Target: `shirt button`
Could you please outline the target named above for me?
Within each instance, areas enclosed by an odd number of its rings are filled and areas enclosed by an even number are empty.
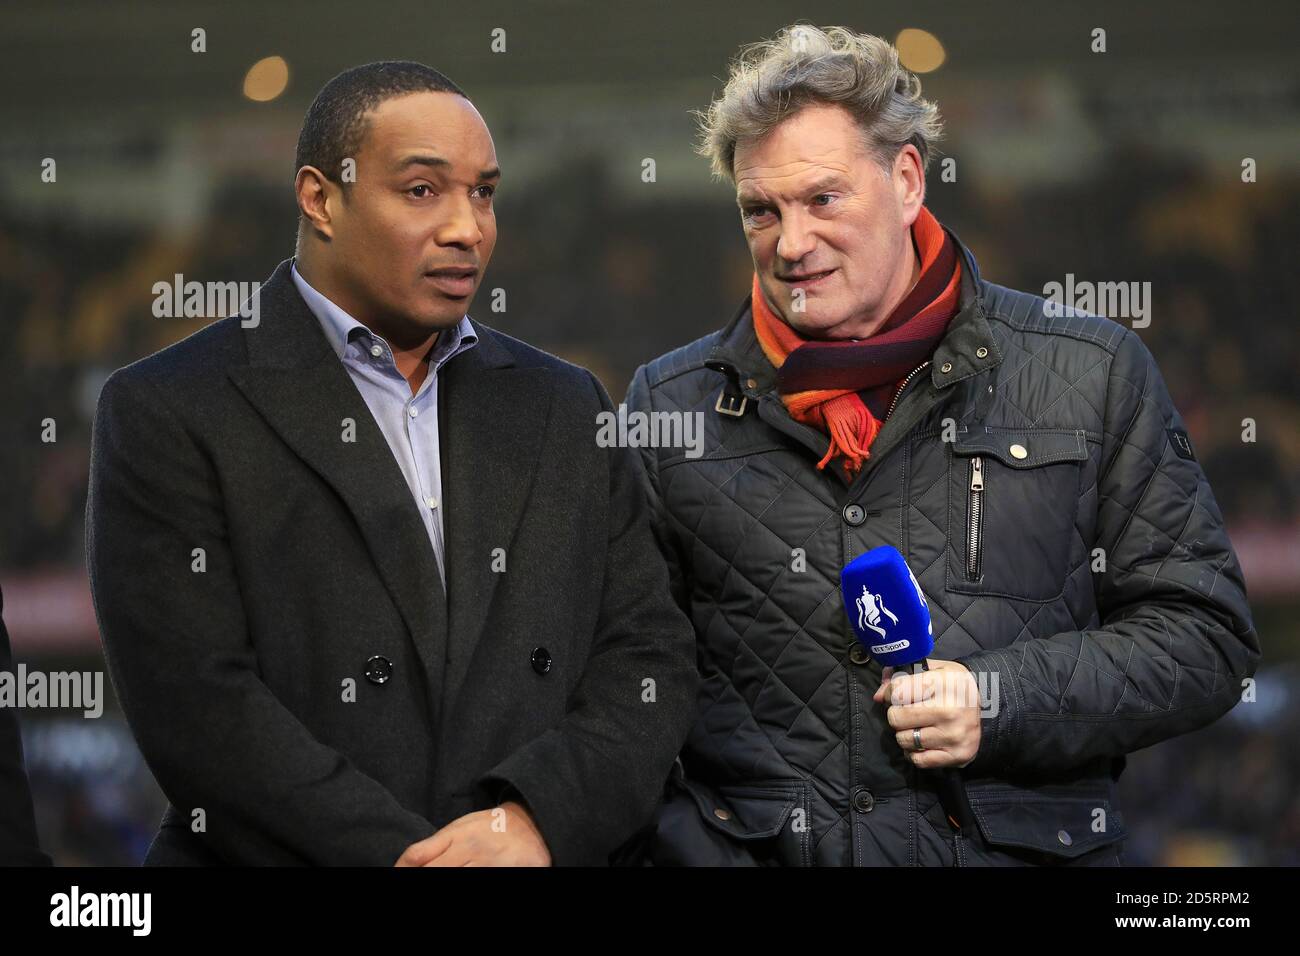
[[[537,647],[533,649],[531,657],[531,665],[535,672],[540,675],[544,675],[551,670],[552,660],[550,653],[545,647]]]
[[[431,496],[426,498],[426,502],[427,506],[431,509],[436,509],[438,506],[438,498]]]
[[[856,504],[851,504],[846,506],[843,512],[843,519],[850,525],[856,527],[863,524],[866,516],[863,508]]]
[[[414,418],[418,416],[418,409],[412,406],[408,408],[408,413],[409,417]]]
[[[370,348],[370,352],[373,357],[378,358],[382,356],[383,350],[381,346],[376,344]]]

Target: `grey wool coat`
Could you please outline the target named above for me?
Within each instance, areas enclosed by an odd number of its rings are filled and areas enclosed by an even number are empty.
[[[665,568],[650,531],[635,452],[596,444],[596,416],[612,403],[591,373],[475,322],[479,345],[453,358],[439,373],[441,462],[446,511],[446,594],[414,501],[383,435],[291,279],[286,259],[261,289],[260,325],[245,329],[234,316],[113,374],[102,391],[94,425],[87,535],[90,582],[113,684],[140,748],[170,803],[146,862],[163,864],[392,864],[406,847],[460,816],[513,796],[529,806],[556,864],[600,864],[649,818],[692,719],[697,684],[692,628],[670,597]],[[340,441],[346,419],[355,421],[355,442]]]

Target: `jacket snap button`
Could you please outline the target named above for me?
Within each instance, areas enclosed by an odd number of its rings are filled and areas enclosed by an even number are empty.
[[[863,524],[865,520],[865,512],[863,508],[856,504],[851,504],[846,506],[843,512],[844,520],[851,526],[859,526]]]
[[[1023,459],[1027,457],[1028,453],[1027,449],[1022,444],[1012,444],[1009,449],[1011,455],[1017,459]]]
[[[874,798],[871,792],[864,788],[855,792],[852,798],[853,807],[857,812],[864,813],[870,812],[874,806]]]
[[[855,644],[850,651],[850,660],[857,665],[863,665],[869,663],[871,659],[865,649],[859,644]]]
[[[537,647],[532,650],[531,661],[532,667],[537,674],[542,675],[548,673],[551,668],[552,662],[551,655],[545,647]]]
[[[375,655],[369,658],[366,663],[364,673],[367,680],[376,685],[380,685],[388,681],[392,675],[393,667],[392,662],[384,656]]]
[[[1060,843],[1065,846],[1070,846],[1072,843],[1072,838],[1068,832],[1062,829],[1058,831],[1057,838]]]
[[[940,366],[940,371],[945,374],[950,373],[952,370],[953,366],[951,362],[945,362]]]
[[[756,387],[757,383],[755,379],[751,377],[747,379],[745,384],[747,388],[752,390]]]
[[[988,353],[988,349],[985,347],[981,347],[976,350],[976,356],[981,359],[986,357]]]
[[[714,814],[719,820],[726,821],[731,818],[731,813],[725,809],[717,808],[713,812]]]

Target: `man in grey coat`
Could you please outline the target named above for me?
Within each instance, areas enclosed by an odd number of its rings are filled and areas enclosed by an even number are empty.
[[[1136,334],[1114,321],[1067,310],[981,279],[973,254],[924,207],[925,170],[940,118],[887,41],[803,25],[744,52],[703,121],[703,152],[732,184],[756,271],[751,291],[727,326],[639,368],[627,396],[630,410],[704,416],[703,455],[644,449],[659,542],[669,560],[675,597],[695,622],[702,676],[697,718],[660,810],[651,858],[659,863],[828,865],[1117,864],[1127,832],[1114,789],[1128,753],[1209,724],[1237,703],[1261,656],[1241,572],[1208,483],[1151,355]],[[901,551],[931,612],[935,647],[926,674],[893,675],[854,640],[840,592],[841,568],[881,544]],[[939,772],[959,775],[954,799],[939,786]]]
[[[103,389],[94,427],[87,546],[92,589],[113,682],[144,756],[171,803],[145,862],[158,864],[599,865],[649,818],[689,724],[697,682],[691,628],[668,594],[666,571],[649,529],[634,453],[596,443],[597,419],[611,401],[592,374],[467,318],[497,237],[491,200],[500,176],[489,130],[467,97],[449,79],[421,64],[386,61],[351,69],[327,83],[309,109],[298,145],[296,191],[301,217],[297,258],[284,261],[242,311],[114,374]]]

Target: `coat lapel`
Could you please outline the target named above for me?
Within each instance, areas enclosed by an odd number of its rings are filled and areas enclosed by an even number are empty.
[[[510,549],[528,500],[549,417],[553,388],[552,375],[543,367],[517,367],[512,354],[495,331],[474,322],[479,344],[449,361],[439,373],[440,436],[447,542],[446,566],[449,600],[448,658],[442,697],[443,725],[449,727],[452,710],[481,639],[496,588],[505,574],[527,572],[516,565]]]
[[[261,323],[244,331],[250,364],[231,368],[230,378],[283,441],[341,497],[359,527],[373,561],[409,631],[433,693],[441,686],[445,659],[446,605],[432,547],[406,481],[379,427],[291,279],[291,260],[284,260],[261,289]],[[355,442],[343,441],[346,419],[355,422]],[[431,701],[431,713],[436,717],[436,701]]]

